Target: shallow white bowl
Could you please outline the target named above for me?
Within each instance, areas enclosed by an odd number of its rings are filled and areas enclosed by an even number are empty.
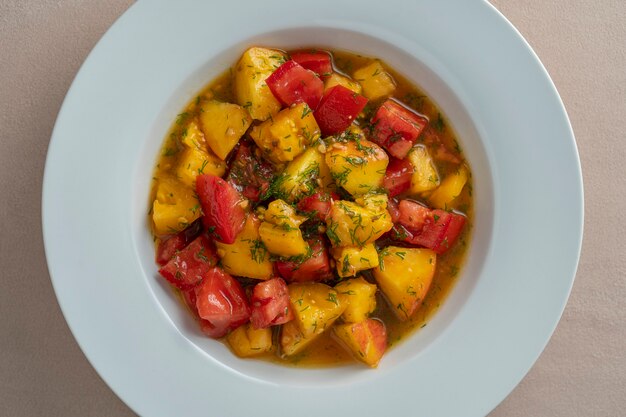
[[[486,2],[361,2],[359,7],[323,0],[311,4],[270,0],[251,4],[159,1],[136,3],[103,37],[79,72],[60,113],[49,150],[44,183],[43,216],[46,253],[55,290],[68,323],[85,354],[107,383],[129,406],[142,415],[172,415],[267,416],[281,414],[344,416],[389,412],[433,416],[482,416],[496,406],[526,373],[547,342],[563,310],[575,275],[582,235],[582,181],[574,137],[558,94],[536,56],[511,25]],[[387,354],[376,371],[354,366],[326,369],[297,369],[235,358],[222,344],[203,337],[162,279],[157,277],[152,240],[147,224],[149,186],[156,155],[171,121],[202,86],[235,62],[243,50],[252,44],[286,48],[316,46],[348,50],[381,58],[423,89],[442,107],[456,131],[473,171],[476,217],[469,258],[453,291],[429,325]]]

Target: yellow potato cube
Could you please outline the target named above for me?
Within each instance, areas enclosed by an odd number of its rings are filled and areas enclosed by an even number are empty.
[[[209,174],[221,177],[226,171],[226,163],[212,153],[207,152],[203,150],[195,148],[185,147],[180,157],[176,171],[176,175],[180,181],[189,187],[194,188],[197,176],[203,174]]]
[[[226,272],[233,275],[265,280],[271,278],[273,274],[273,265],[268,252],[260,238],[259,229],[261,222],[254,214],[250,214],[247,219],[243,229],[236,238],[235,242],[231,244],[216,242],[217,253],[221,260],[221,265]]]
[[[316,148],[312,147],[306,150],[287,165],[277,181],[281,196],[291,202],[295,201],[317,189],[321,186],[326,192],[335,189],[333,181],[323,156]]]
[[[299,227],[306,219],[306,217],[298,215],[293,207],[280,199],[278,199],[271,202],[264,213],[264,221],[265,221],[278,226],[285,224],[293,228]]]
[[[312,335],[318,335],[330,328],[333,323],[343,312],[347,305],[342,295],[337,293],[337,291],[329,286],[321,283],[297,283],[288,285],[291,305],[295,315],[295,322],[305,337]]]
[[[305,150],[306,147],[314,143],[320,136],[320,130],[311,110],[306,103],[299,103],[291,107],[283,110],[270,119],[255,127],[251,130],[250,135],[268,159],[277,164],[291,161]]]
[[[341,277],[355,276],[358,272],[376,267],[379,263],[378,254],[373,243],[369,243],[362,247],[337,247],[332,249],[332,255],[336,262],[336,266],[338,274]]]
[[[352,195],[356,196],[368,193],[381,187],[389,160],[387,153],[377,145],[366,140],[354,141],[350,140],[343,143],[335,143],[330,146],[325,155],[325,159],[330,171],[332,177],[337,185],[342,187]]]
[[[235,68],[234,79],[234,92],[237,103],[246,109],[253,119],[264,121],[276,114],[281,108],[281,104],[274,96],[265,81],[273,72],[277,68],[286,61],[283,53],[277,50],[257,47],[253,47],[245,51]]]
[[[390,215],[386,208],[387,204],[386,196],[382,196],[360,200],[362,204],[365,202],[365,206],[353,202],[341,200],[332,202],[328,220],[326,221],[327,229],[326,233],[334,247],[346,246],[361,247],[373,242],[393,227]]]
[[[448,210],[453,208],[453,202],[458,196],[460,194],[468,179],[469,174],[465,165],[461,165],[456,172],[454,172],[446,176],[439,187],[433,191],[429,198],[431,205],[437,208]]]
[[[360,83],[362,87],[363,95],[371,100],[377,100],[377,99],[389,96],[395,91],[396,87],[395,82],[390,74],[386,72],[380,61],[375,61],[370,64],[357,70],[353,74],[353,79]]]
[[[200,120],[207,144],[216,155],[224,161],[228,155],[246,131],[252,122],[252,119],[247,110],[236,104],[220,102],[212,100],[202,104],[200,108]]]
[[[344,295],[348,305],[342,315],[343,321],[351,323],[361,322],[366,319],[376,308],[376,296],[377,286],[368,282],[363,277],[341,281],[335,286],[335,290],[340,294]]]
[[[290,226],[284,222],[282,225],[276,225],[266,222],[262,222],[259,229],[260,238],[264,245],[270,253],[283,257],[288,257],[306,255],[309,251],[309,245],[303,238],[299,228]]]
[[[192,190],[174,178],[161,178],[158,183],[155,202],[153,202],[152,217],[155,234],[160,235],[171,234],[176,233],[186,228],[188,225],[201,216],[201,209],[199,201]]]
[[[251,357],[270,352],[273,350],[272,333],[271,328],[255,329],[249,322],[233,330],[226,338],[229,345],[235,354],[240,357]]]
[[[426,148],[422,146],[417,146],[410,151],[408,158],[414,169],[411,179],[410,192],[416,194],[431,190],[438,187],[440,183],[440,180],[432,158]]]
[[[361,85],[357,82],[350,79],[350,78],[335,72],[334,72],[324,80],[324,87],[325,91],[337,85],[341,85],[345,87],[358,94],[361,94],[362,89]]]
[[[380,253],[380,265],[374,269],[373,273],[379,287],[399,319],[403,321],[408,320],[421,304],[430,288],[436,267],[436,253],[429,249],[407,248],[388,246]]]

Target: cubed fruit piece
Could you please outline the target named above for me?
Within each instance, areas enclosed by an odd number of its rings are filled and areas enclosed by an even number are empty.
[[[274,278],[269,280],[258,283],[254,287],[250,301],[251,307],[251,323],[256,328],[265,328],[274,325],[278,325],[286,323],[294,318],[287,287],[284,280],[280,278]]]
[[[365,140],[360,141],[348,141],[344,143],[334,143],[327,151],[325,155],[325,161],[329,168],[332,177],[337,185],[340,186],[354,196],[365,194],[377,189],[382,186],[389,159],[385,151],[375,144]]]
[[[378,320],[372,319],[367,319],[361,322],[336,325],[333,328],[333,334],[353,355],[357,359],[370,366],[375,368],[386,351],[387,345],[387,339],[386,330],[384,324]]]
[[[389,197],[393,197],[408,191],[411,185],[411,179],[414,174],[414,167],[408,159],[401,159],[391,158],[389,165],[388,164],[383,182],[383,187],[387,190]]]
[[[284,222],[282,225],[275,225],[268,222],[262,222],[259,228],[259,232],[260,238],[265,247],[270,253],[283,257],[287,257],[304,256],[308,253],[309,249],[307,242],[303,239],[302,234],[299,228],[290,226]]]
[[[315,109],[319,103],[323,94],[324,86],[322,80],[312,71],[306,69],[293,60],[289,60],[276,69],[266,80],[268,86],[276,98],[285,106],[289,106],[295,103],[306,102],[310,108]]]
[[[252,122],[252,119],[247,110],[236,104],[221,102],[212,100],[203,103],[200,107],[200,120],[207,144],[218,157],[225,160],[228,155],[246,131]]]
[[[275,181],[275,186],[283,198],[290,202],[296,201],[304,196],[309,194],[320,187],[319,181],[322,185],[322,188],[328,190],[335,187],[331,175],[323,155],[314,146],[306,150],[287,165],[283,172],[279,175]]]
[[[164,278],[179,289],[184,290],[192,288],[202,281],[204,275],[217,264],[218,260],[214,246],[204,234],[198,237],[188,245],[173,256],[159,271]]]
[[[221,177],[226,171],[226,163],[211,152],[208,152],[201,149],[185,147],[182,152],[175,172],[177,178],[187,186],[193,188],[195,187],[197,176],[205,174]]]
[[[374,275],[379,287],[386,298],[397,317],[402,321],[408,320],[421,304],[429,290],[436,267],[436,253],[430,249],[407,248],[388,246],[380,254],[380,265],[374,269]]]
[[[284,201],[280,199],[278,199],[271,202],[266,210],[264,211],[263,216],[264,221],[268,222],[275,225],[280,226],[285,224],[292,228],[298,228],[307,218],[297,214],[295,209]]]
[[[330,328],[333,323],[343,312],[347,305],[342,295],[338,294],[336,290],[327,285],[320,283],[293,283],[288,286],[292,309],[295,315],[295,322],[305,336],[318,335]]]
[[[199,149],[205,151],[207,150],[207,146],[204,134],[203,134],[196,123],[192,121],[187,126],[182,137],[182,141],[183,145],[189,148]]]
[[[371,120],[371,126],[370,136],[371,140],[384,147],[393,156],[399,159],[403,159],[408,153],[420,134],[429,121],[424,117],[406,108],[392,99],[387,99],[379,108]]]
[[[248,207],[248,201],[241,196],[233,186],[222,179],[212,175],[202,175],[197,178],[196,192],[201,202],[203,213],[203,222],[205,227],[209,229],[214,237],[221,242],[230,244],[234,242],[237,235],[242,229],[245,221]]]
[[[376,267],[379,263],[377,250],[372,242],[362,247],[338,247],[331,250],[332,255],[336,262],[336,266],[337,272],[340,277],[346,277],[355,276],[358,272]]]
[[[198,219],[193,222],[184,230],[174,235],[159,241],[157,249],[156,261],[161,266],[165,265],[176,253],[184,248],[192,241],[199,236],[203,229],[201,219]]]
[[[337,85],[340,85],[348,89],[357,94],[361,94],[362,89],[359,83],[343,75],[337,73],[333,73],[325,79],[324,84],[325,91],[328,90]]]
[[[273,165],[261,157],[261,153],[257,146],[251,141],[241,141],[230,167],[229,173],[226,180],[233,185],[242,195],[255,203],[264,198],[275,176],[275,169]]]
[[[154,225],[154,232],[158,235],[163,235],[176,233],[188,227],[191,223],[202,215],[200,208],[200,203],[191,188],[190,188],[176,179],[168,177],[163,177],[158,180],[156,198],[153,204],[152,217]]]
[[[280,337],[280,341],[281,353],[286,356],[292,356],[302,351],[320,335],[313,333],[306,335],[300,330],[298,323],[294,320],[293,320],[281,326]]]
[[[221,260],[221,264],[225,271],[233,275],[259,279],[269,279],[273,274],[273,265],[270,259],[270,256],[260,239],[259,228],[261,223],[255,214],[250,214],[247,218],[244,227],[232,244],[227,244],[216,242],[217,252]]]
[[[398,205],[399,214],[398,215],[397,222],[413,233],[421,232],[427,222],[433,222],[433,214],[432,210],[414,201],[408,200],[401,200]]]
[[[284,109],[278,113],[272,118],[255,127],[251,130],[250,135],[255,142],[264,153],[265,157],[271,161],[278,164],[291,161],[305,150],[306,147],[313,143],[319,138],[320,134],[319,128],[309,106],[305,103],[299,103],[297,105]]]
[[[234,79],[234,90],[235,98],[238,104],[247,109],[251,117],[256,120],[266,120],[278,112],[281,108],[280,102],[276,99],[267,85],[266,80],[281,64],[285,62],[285,57],[283,53],[277,50],[258,47],[252,47],[245,52],[240,59],[235,68]]]
[[[252,357],[273,351],[272,332],[270,328],[262,328],[258,329],[253,327],[250,323],[240,326],[229,334],[226,339],[230,347],[237,356],[242,357]]]
[[[321,238],[317,238],[308,241],[310,249],[310,256],[299,259],[294,259],[287,261],[275,261],[278,274],[288,281],[293,282],[320,281],[328,280],[333,277],[333,272],[330,266],[328,251],[324,242]]]
[[[354,323],[363,321],[376,309],[376,285],[370,283],[361,277],[342,281],[335,286],[335,290],[340,294],[344,295],[348,305],[341,316],[345,322]]]
[[[314,114],[323,135],[327,136],[339,133],[349,127],[363,109],[367,103],[366,98],[341,85],[337,85],[327,90],[326,90]]]
[[[218,338],[223,335],[224,329],[217,328],[212,324],[208,321],[201,318],[198,313],[196,292],[194,287],[192,289],[181,291],[184,300],[186,305],[193,315],[198,322],[200,326],[201,331],[208,336],[214,338]]]
[[[290,54],[291,59],[298,63],[303,67],[316,73],[323,79],[331,74],[333,71],[332,63],[330,54],[324,51],[311,50],[309,51],[298,51]]]
[[[385,70],[380,61],[375,61],[370,64],[357,70],[353,74],[353,78],[361,84],[363,90],[363,94],[370,100],[377,100],[377,99],[389,96],[395,91],[396,87],[393,77]]]
[[[427,149],[422,146],[416,146],[409,152],[408,156],[405,160],[410,161],[410,163],[414,169],[410,181],[410,190],[412,194],[417,194],[437,188],[440,183],[439,176],[433,161]]]
[[[429,197],[429,201],[434,207],[446,210],[454,208],[453,202],[458,196],[460,194],[468,179],[468,171],[465,165],[461,165],[456,171],[451,173],[446,176],[437,189],[435,189]]]
[[[222,337],[230,330],[234,329],[247,322],[250,317],[250,309],[245,292],[238,281],[218,267],[214,267],[204,274],[203,280],[195,289],[197,311],[200,317],[210,323],[214,328],[214,337]]]
[[[329,218],[326,223],[327,227],[326,233],[330,240],[333,246],[351,246],[360,247],[373,242],[393,227],[389,214],[386,208],[387,198],[385,194],[372,199],[369,197],[361,200],[361,204],[353,202],[341,200],[332,202]]]
[[[310,218],[314,218],[323,222],[327,220],[329,214],[334,193],[330,194],[323,192],[318,192],[299,201],[298,206],[298,210],[306,213]],[[335,193],[334,198],[339,199]]]
[[[452,247],[460,235],[466,220],[465,216],[457,213],[444,211],[445,210],[436,209],[429,212],[422,221],[421,230],[406,228],[398,232],[402,232],[395,234],[400,236],[403,241],[411,244],[425,247],[433,250],[438,254],[442,254]]]

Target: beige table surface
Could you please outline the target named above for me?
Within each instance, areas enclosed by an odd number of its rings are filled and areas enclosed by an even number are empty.
[[[626,197],[626,0],[493,0],[494,4],[525,36],[551,74],[568,111],[575,132],[582,163],[585,188],[585,235],[577,278],[562,319],[544,353],[518,387],[489,416],[528,417],[626,416],[626,230],[623,213]],[[70,333],[57,304],[48,275],[42,243],[40,197],[45,156],[53,125],[66,91],[87,54],[116,18],[131,4],[131,0],[0,0],[0,397],[0,416],[129,416],[135,414],[116,397],[88,363]]]

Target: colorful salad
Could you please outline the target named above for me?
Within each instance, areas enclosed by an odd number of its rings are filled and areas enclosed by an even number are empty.
[[[285,51],[254,46],[245,51],[237,63],[198,94],[173,123],[155,168],[150,216],[160,274],[176,290],[206,336],[224,341],[237,356],[263,358],[288,364],[327,365],[358,361],[375,368],[388,348],[417,328],[424,326],[452,287],[467,250],[473,210],[470,168],[444,115],[428,97],[380,60],[341,51],[311,50]]]

